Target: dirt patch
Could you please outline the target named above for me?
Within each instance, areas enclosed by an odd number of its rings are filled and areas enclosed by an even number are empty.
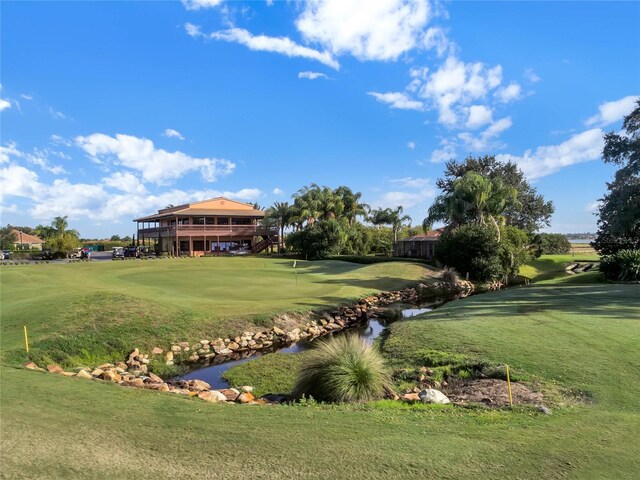
[[[482,403],[489,406],[509,406],[509,399],[506,381],[497,379],[476,379],[472,380],[452,380],[449,384],[443,391],[454,403]],[[523,384],[511,382],[513,404],[542,405],[543,399],[542,393],[533,391]]]

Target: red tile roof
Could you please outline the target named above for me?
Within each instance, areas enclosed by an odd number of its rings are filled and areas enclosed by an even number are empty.
[[[15,229],[11,231],[16,235],[16,243],[29,244],[40,244],[45,242],[41,239],[39,237],[22,232]]]

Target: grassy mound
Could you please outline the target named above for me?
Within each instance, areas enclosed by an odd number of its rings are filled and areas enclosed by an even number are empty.
[[[364,266],[335,261],[313,262],[297,261],[297,277],[289,260],[256,257],[244,258],[209,258],[144,261],[32,265],[3,269],[0,276],[0,299],[2,306],[0,321],[0,340],[3,361],[21,363],[30,359],[40,362],[54,362],[69,366],[90,365],[119,360],[134,347],[150,350],[156,345],[166,349],[171,342],[200,340],[265,329],[271,326],[271,317],[286,312],[303,312],[335,305],[376,291],[400,288],[414,284],[435,273],[422,265],[399,262]],[[24,352],[23,325],[28,325],[31,348],[29,357]]]
[[[390,384],[390,378],[383,360],[379,353],[357,336],[345,334],[330,339],[326,341],[319,341],[316,347],[306,355],[305,361],[300,370],[294,391],[294,396],[298,398],[303,396],[312,397],[316,400],[336,403],[345,402],[358,402],[367,401],[382,397],[384,393],[384,387]]]

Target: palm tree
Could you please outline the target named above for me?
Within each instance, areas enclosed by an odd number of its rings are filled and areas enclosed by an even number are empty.
[[[505,212],[508,208],[518,204],[517,189],[506,185],[498,178],[490,179],[470,170],[463,176],[453,182],[451,192],[438,196],[429,210],[427,218],[423,221],[423,226],[438,221],[446,222],[452,227],[467,223],[477,223],[486,226],[487,220],[493,224],[496,230],[498,242],[501,238],[500,231],[500,224],[504,224]]]
[[[276,220],[279,231],[278,248],[281,253],[283,247],[284,231],[285,227],[289,225],[292,218],[293,210],[288,202],[275,202],[274,205],[267,210],[268,216]]]
[[[361,192],[354,193],[348,186],[340,186],[333,192],[340,197],[343,207],[343,215],[347,220],[350,226],[351,226],[358,216],[366,217],[370,213],[370,208],[367,204],[359,202],[362,196]]]
[[[407,215],[403,215],[403,206],[399,206],[394,210],[389,209],[389,215],[388,219],[392,229],[393,234],[394,242],[397,242],[397,236],[398,232],[402,227],[406,223],[411,224],[411,217]]]

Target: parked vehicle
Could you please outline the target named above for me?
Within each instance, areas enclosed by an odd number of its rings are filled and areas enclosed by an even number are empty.
[[[129,258],[135,258],[138,256],[137,253],[137,248],[134,246],[130,247],[125,247],[124,250],[124,257]]]
[[[112,259],[123,259],[124,261],[124,248],[122,247],[113,247],[112,254]]]
[[[82,250],[84,250],[80,247],[79,247],[75,249],[74,250],[70,255],[70,258],[73,259],[78,259],[82,258]]]
[[[91,252],[90,248],[86,247],[84,247],[83,249],[82,247],[80,258],[83,259],[90,259],[91,255]]]
[[[1,259],[3,260],[7,260],[11,258],[11,252],[7,250],[1,252]]]

